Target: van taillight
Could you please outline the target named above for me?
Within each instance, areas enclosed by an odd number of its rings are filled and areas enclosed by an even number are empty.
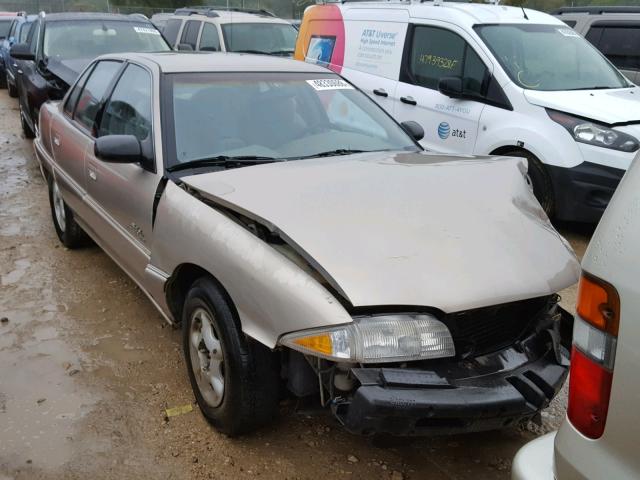
[[[619,323],[620,307],[619,296],[613,286],[585,272],[580,279],[577,306],[578,317],[574,325],[569,388],[569,402],[567,414],[570,421],[576,429],[589,438],[595,439],[601,437],[604,431],[608,409],[611,389]]]

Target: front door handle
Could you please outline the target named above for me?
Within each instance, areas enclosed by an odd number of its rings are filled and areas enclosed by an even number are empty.
[[[88,170],[88,175],[91,180],[96,181],[97,181],[97,173],[93,170],[90,167]]]
[[[374,89],[373,92],[376,95],[382,97],[388,97],[388,94],[384,89],[380,88],[381,89]]]
[[[411,96],[408,96],[404,97],[400,97],[401,102],[409,105],[413,105],[413,106],[417,105],[417,101],[412,97]]]
[[[23,71],[20,69],[19,70],[18,68],[17,73],[21,75],[23,74]]]
[[[56,146],[60,146],[61,144],[60,140],[58,136],[54,136],[53,138],[53,142]]]

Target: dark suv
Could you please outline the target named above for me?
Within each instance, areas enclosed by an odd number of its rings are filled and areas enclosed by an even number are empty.
[[[11,49],[11,57],[22,61],[18,74],[21,122],[25,135],[31,139],[37,131],[38,116],[41,105],[48,100],[60,100],[82,70],[95,58],[103,54],[125,52],[148,52],[169,51],[170,47],[153,24],[137,16],[96,13],[65,13],[45,15],[41,13],[32,27],[25,43],[16,44]]]

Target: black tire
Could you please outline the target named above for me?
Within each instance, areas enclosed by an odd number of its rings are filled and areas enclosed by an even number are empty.
[[[18,96],[18,92],[16,84],[12,85],[8,78],[8,73],[6,79],[6,80],[9,96],[13,98],[17,98]]]
[[[272,421],[277,415],[278,401],[279,373],[275,356],[269,349],[245,336],[241,330],[239,321],[226,297],[214,281],[208,277],[202,277],[194,282],[188,293],[184,304],[182,320],[183,332],[183,347],[189,378],[198,404],[204,416],[216,429],[230,436],[234,436],[251,431]],[[203,311],[207,314],[215,338],[221,348],[221,359],[215,368],[222,373],[223,388],[221,393],[216,397],[218,404],[211,403],[211,391],[200,391],[203,383],[213,389],[210,378],[214,355],[208,352],[204,335],[198,336],[198,323],[204,323],[200,318]],[[199,332],[204,332],[203,326]],[[191,347],[197,343],[197,347]]]
[[[5,71],[4,75],[0,75],[0,89],[8,88],[7,87],[8,83],[7,80],[6,73]]]
[[[25,119],[25,114],[21,105],[20,106],[20,117],[22,129],[24,134],[27,139],[31,139],[35,138],[35,134]]]
[[[63,245],[71,250],[88,244],[88,238],[86,234],[74,219],[74,215],[64,201],[61,196],[55,180],[49,181],[49,197],[52,219],[57,235]],[[59,212],[63,212],[62,216]],[[57,209],[60,209],[57,213]]]
[[[546,169],[540,160],[528,151],[520,150],[511,150],[513,151],[502,152],[500,155],[526,158],[528,162],[528,174],[532,184],[534,195],[538,200],[547,215],[552,218],[555,210],[555,200],[552,180]]]

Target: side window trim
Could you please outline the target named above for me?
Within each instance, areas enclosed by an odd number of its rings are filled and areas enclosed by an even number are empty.
[[[109,61],[119,63],[121,64],[119,69],[109,84],[100,102],[100,106],[95,119],[94,125],[98,125],[107,100],[110,97],[113,90],[124,69],[126,62],[115,60],[101,60],[94,63],[93,69],[90,75],[89,74],[85,80],[81,93],[82,94],[87,83],[93,74],[93,71],[100,62]],[[95,139],[95,137],[90,130],[86,128],[83,124],[76,119],[76,115],[77,103],[75,104],[73,113],[72,122],[75,127],[88,136],[93,139]]]

